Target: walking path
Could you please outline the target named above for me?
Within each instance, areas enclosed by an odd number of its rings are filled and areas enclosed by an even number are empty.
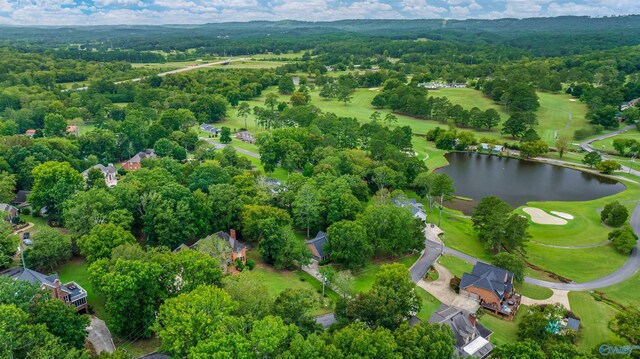
[[[595,151],[601,154],[603,160],[607,160],[607,157],[601,153],[591,145],[594,142],[616,136],[622,133],[631,130],[637,127],[634,125],[630,125],[610,133],[599,136],[582,142],[580,146],[583,150],[587,152],[591,152]],[[632,174],[640,177],[640,171],[634,170],[626,166],[622,165],[622,168],[620,172],[624,172]]]
[[[27,223],[29,224],[25,227],[17,230],[12,233],[12,234],[16,235],[21,233],[33,227],[34,225],[34,223],[30,222]]]
[[[541,300],[537,300],[529,298],[523,295],[521,299],[521,304],[527,305],[529,306],[533,305],[550,304],[559,303],[569,310],[571,310],[568,296],[569,290],[552,289],[553,295],[547,299]]]

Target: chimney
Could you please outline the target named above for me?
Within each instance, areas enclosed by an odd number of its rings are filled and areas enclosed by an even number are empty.
[[[471,323],[471,324],[475,329],[476,325],[477,319],[476,313],[470,313],[469,315],[469,319]]]
[[[236,233],[235,229],[230,229],[230,237],[235,240],[236,240]]]

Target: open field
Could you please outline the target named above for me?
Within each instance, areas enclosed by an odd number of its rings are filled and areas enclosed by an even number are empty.
[[[611,338],[613,334],[608,327],[609,322],[615,315],[617,311],[605,303],[597,301],[587,292],[581,291],[579,292],[569,292],[569,299],[572,311],[581,319],[582,332],[577,343],[578,347],[584,351],[589,351],[599,344],[605,342]]]

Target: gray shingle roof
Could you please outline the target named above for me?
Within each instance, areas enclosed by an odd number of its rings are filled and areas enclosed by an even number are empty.
[[[472,285],[476,287],[485,289],[493,292],[497,296],[499,300],[503,300],[505,293],[511,292],[512,286],[513,273],[501,268],[481,262],[478,262],[474,267],[471,274],[467,273],[464,273],[461,279],[460,288],[466,288]]]
[[[23,204],[27,202],[27,196],[31,194],[31,191],[21,190],[19,190],[16,195],[14,199],[12,201],[13,204],[19,205]]]
[[[50,275],[46,275],[36,271],[19,267],[14,267],[10,269],[2,272],[1,275],[6,275],[11,278],[17,280],[22,280],[30,282],[32,284],[42,285],[46,285],[50,287],[55,288],[55,280],[59,280],[59,277],[57,273]],[[67,293],[71,294],[72,292],[63,286],[60,288]]]
[[[238,240],[231,237],[227,232],[220,231],[204,238],[204,239],[208,239],[215,235],[221,238],[227,242],[230,248],[235,252],[239,252],[248,247]],[[201,239],[190,245],[182,244],[175,249],[174,248],[174,253],[185,249],[193,249],[197,247],[198,243],[200,243],[203,239]]]
[[[479,336],[486,339],[492,334],[491,330],[476,322],[475,326],[471,323],[470,316],[471,312],[455,307],[450,307],[442,303],[438,310],[431,315],[428,322],[432,324],[443,324],[448,325],[452,329],[456,342],[457,354],[461,356],[468,356],[463,349],[464,347]],[[492,343],[487,343],[472,356],[481,358],[487,356],[493,349]]]
[[[320,256],[320,258],[315,258],[317,259],[321,259],[321,258],[326,256],[327,254],[325,251],[324,247],[325,245],[328,241],[326,232],[320,231],[319,231],[316,236],[316,237],[310,240],[306,241],[307,244],[311,244],[317,251]]]

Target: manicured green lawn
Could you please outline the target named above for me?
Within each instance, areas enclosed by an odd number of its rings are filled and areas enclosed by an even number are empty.
[[[105,307],[105,300],[104,296],[93,288],[89,279],[89,275],[88,268],[89,266],[85,260],[81,258],[74,257],[72,260],[60,267],[57,271],[62,282],[74,281],[84,288],[87,292],[87,297],[88,303],[92,306],[96,316],[103,320],[108,321],[108,316]]]
[[[581,323],[582,331],[577,344],[579,348],[585,351],[590,350],[600,343],[605,342],[611,338],[613,334],[608,327],[610,320],[614,317],[617,312],[614,308],[603,302],[596,301],[588,292],[581,291],[579,292],[569,292],[569,299],[572,311],[581,319]]]
[[[585,282],[599,278],[611,273],[617,269],[627,260],[627,256],[619,253],[610,245],[592,248],[578,249],[560,249],[531,244],[527,248],[528,261],[533,264],[568,278],[577,282]]]
[[[478,322],[493,331],[491,338],[491,342],[495,345],[499,345],[516,342],[517,340],[517,332],[518,324],[528,309],[527,305],[521,305],[518,310],[512,321],[509,321],[493,315],[491,313],[484,311]]]
[[[262,262],[259,254],[255,251],[248,251],[247,257],[255,261],[257,265],[252,272],[260,275],[263,283],[267,286],[272,297],[274,298],[283,291],[290,288],[297,289],[303,289],[310,290],[320,295],[322,292],[322,283],[305,272],[301,271],[280,271]],[[323,314],[331,311],[334,303],[338,300],[338,294],[325,287],[325,294],[328,299],[323,306],[319,304],[316,308],[313,308],[312,313],[315,315]]]
[[[640,142],[640,131],[634,130],[633,129],[616,136],[612,137],[599,141],[593,142],[592,144],[594,148],[609,151],[618,152],[613,146],[613,141],[617,139],[633,139]]]
[[[523,295],[532,299],[542,300],[549,298],[553,295],[553,291],[548,288],[541,287],[523,282],[524,283],[516,283],[515,287],[517,292]]]
[[[454,256],[445,254],[445,255],[440,256],[437,262],[441,265],[449,270],[455,277],[461,278],[464,273],[471,273],[473,266],[472,264]]]
[[[605,293],[606,297],[616,302],[628,307],[633,307],[640,308],[640,272],[638,272],[625,281],[612,286],[598,289],[598,291]]]
[[[366,266],[362,269],[358,271],[353,273],[355,277],[355,290],[358,292],[363,292],[368,291],[372,287],[375,280],[375,277],[379,270],[381,265],[387,263],[393,262],[389,260],[384,260],[376,263],[371,263]],[[421,255],[418,253],[395,260],[400,263],[404,265],[409,269]]]
[[[422,299],[422,307],[420,311],[415,315],[424,322],[427,322],[432,314],[438,309],[441,303],[434,297],[430,293],[419,287],[417,289],[418,296]]]

